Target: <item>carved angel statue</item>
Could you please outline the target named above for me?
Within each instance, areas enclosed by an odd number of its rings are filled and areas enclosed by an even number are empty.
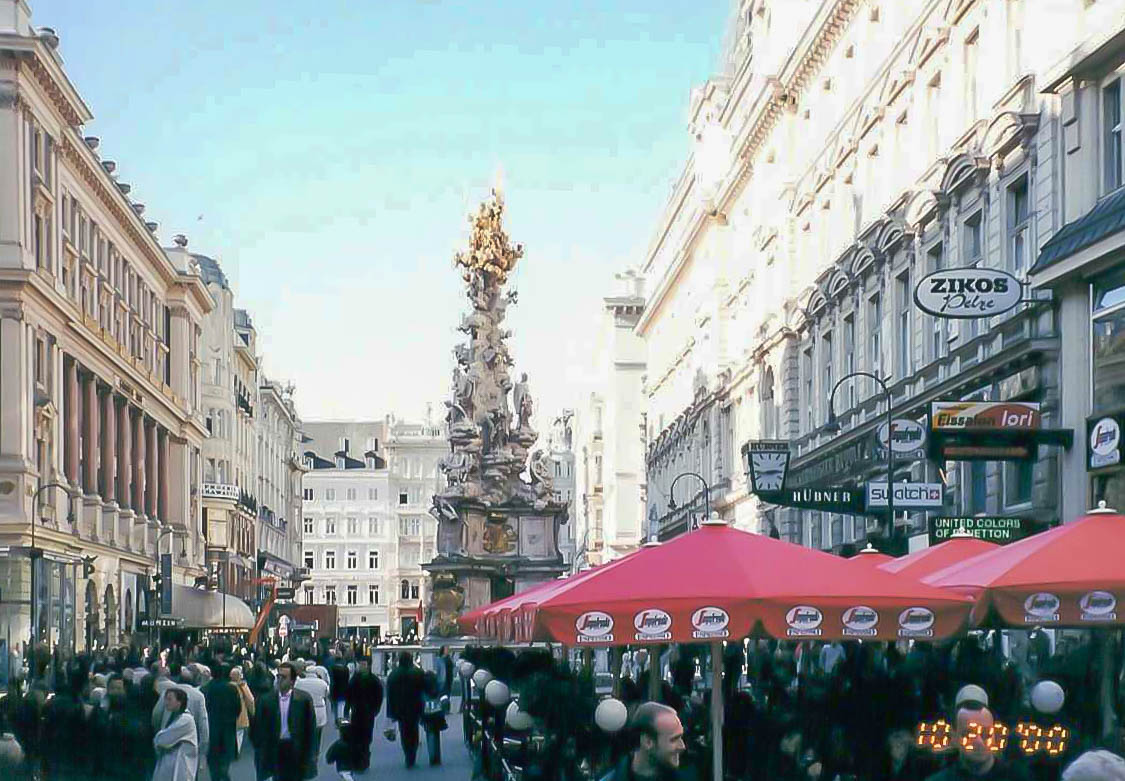
[[[513,405],[514,411],[517,417],[516,429],[522,429],[529,426],[530,419],[532,412],[532,400],[528,385],[528,375],[522,372],[520,381],[515,384],[513,391]]]
[[[536,450],[532,455],[528,469],[533,484],[537,486],[537,490],[542,496],[553,491],[553,478],[551,472],[552,460],[544,450]]]
[[[470,455],[462,451],[458,451],[452,453],[439,461],[439,468],[447,477],[451,485],[464,482],[467,478],[472,466]]]

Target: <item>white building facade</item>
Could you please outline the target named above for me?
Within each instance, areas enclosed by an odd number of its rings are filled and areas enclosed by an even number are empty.
[[[1083,441],[1090,418],[1118,412],[1114,402],[1093,402],[1098,384],[1116,385],[1098,364],[1113,355],[1112,323],[1090,341],[1097,322],[1113,323],[1112,293],[1113,279],[1096,276],[1116,263],[1104,253],[1090,266],[1061,261],[1065,246],[1037,264],[1038,249],[1118,187],[1114,122],[1118,53],[1124,3],[1010,0],[799,0],[790,2],[742,1],[718,75],[693,93],[690,114],[693,149],[642,262],[649,293],[636,333],[646,341],[648,365],[644,396],[649,442],[648,503],[666,503],[669,482],[687,471],[699,473],[712,487],[706,498],[694,477],[681,479],[674,498],[679,506],[702,502],[740,526],[837,552],[876,533],[900,539],[920,537],[928,517],[920,511],[899,513],[893,529],[861,516],[766,506],[748,494],[738,449],[749,439],[784,439],[791,444],[789,487],[851,485],[888,478],[875,434],[886,413],[885,395],[866,379],[841,384],[833,408],[841,429],[828,426],[830,394],[840,378],[859,370],[887,378],[894,417],[925,423],[931,401],[1039,402],[1045,428],[1061,434],[1038,445],[1037,459],[1021,461],[900,461],[893,479],[942,484],[941,515],[1018,515],[1043,523],[1075,517],[1099,490],[1112,493],[1113,474],[1087,477]],[[1056,293],[1054,302],[1023,303],[998,317],[962,321],[937,319],[914,306],[913,289],[926,273],[957,267],[997,269]],[[684,512],[657,512],[664,536],[685,530]],[[1069,363],[1061,361],[1062,341],[1083,346]]]

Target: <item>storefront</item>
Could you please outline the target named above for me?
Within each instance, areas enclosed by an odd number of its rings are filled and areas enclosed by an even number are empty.
[[[1095,277],[1091,283],[1091,381],[1092,387],[1091,410],[1086,429],[1087,467],[1090,473],[1093,504],[1104,500],[1110,507],[1125,508],[1125,461],[1122,457],[1122,428],[1125,424],[1125,266]]]
[[[40,549],[33,558],[30,548],[13,547],[0,552],[0,642],[8,649],[24,649],[32,638],[53,648],[57,647],[73,651],[76,647],[76,586],[82,560]]]

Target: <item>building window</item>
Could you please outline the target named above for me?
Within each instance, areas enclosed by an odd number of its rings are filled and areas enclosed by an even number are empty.
[[[412,583],[410,587],[410,593],[411,599],[418,599],[420,591],[418,583]]]
[[[979,261],[982,254],[982,212],[978,210],[968,217],[963,223],[963,265],[970,265]]]
[[[803,364],[805,392],[804,396],[806,412],[806,430],[810,431],[814,428],[815,412],[814,389],[814,368],[813,349],[811,346],[803,352]]]
[[[878,294],[868,300],[868,309],[869,351],[868,361],[872,373],[879,375],[882,363],[881,342],[882,314],[881,298]],[[874,393],[875,385],[872,381],[871,385]]]
[[[310,535],[314,534],[314,520],[310,517],[305,517],[303,520],[303,533],[306,535]]]
[[[325,569],[331,570],[335,568],[335,563],[336,555],[334,550],[325,551]]]
[[[314,604],[314,592],[313,588],[305,588],[304,591],[305,604],[310,605]]]
[[[1005,505],[1010,508],[1016,506],[1028,504],[1032,501],[1032,493],[1034,477],[1034,461],[1027,460],[1005,462],[1004,467],[1005,499]]]
[[[948,319],[935,317],[931,341],[930,358],[935,360],[941,357],[945,351],[945,346],[948,342],[947,337]],[[927,253],[930,271],[940,271],[944,266],[944,248],[942,243],[938,243],[929,249]]]
[[[325,519],[325,532],[326,536],[334,536],[336,533],[336,524],[335,519],[330,517]]]
[[[400,521],[400,534],[404,536],[417,536],[421,534],[421,521],[417,518],[402,518]]]
[[[1116,79],[1102,89],[1103,161],[1103,190],[1108,193],[1118,188],[1122,182],[1122,116],[1121,81]]]
[[[354,585],[348,585],[346,595],[346,603],[353,606],[358,604],[358,586]]]
[[[979,31],[975,29],[965,38],[964,51],[964,69],[963,78],[965,106],[969,113],[970,121],[975,120],[979,114],[977,81],[978,77],[978,51]]]
[[[336,497],[335,489],[325,489],[325,501],[335,501]]]
[[[378,551],[373,550],[368,552],[368,567],[373,570],[378,569],[379,563],[379,555]]]
[[[829,331],[823,334],[821,341],[821,355],[823,386],[823,392],[826,397],[825,403],[827,403],[827,394],[831,392],[835,380],[833,371],[834,365],[834,356],[833,349],[834,345],[832,332]]]
[[[346,491],[346,499],[349,501],[356,501],[356,488],[347,488]]]
[[[335,586],[325,586],[325,604],[332,605],[337,604],[336,594],[336,590]]]
[[[971,461],[964,465],[963,475],[966,479],[965,490],[963,494],[964,511],[966,515],[974,515],[987,513],[987,463],[983,461]]]
[[[349,536],[352,537],[357,536],[359,532],[359,526],[358,519],[354,517],[349,517],[347,520],[347,531]]]
[[[913,373],[911,343],[912,334],[911,323],[912,305],[911,300],[910,273],[908,269],[897,278],[897,296],[898,314],[896,323],[898,332],[897,337],[899,350],[898,363],[900,377],[905,378]]]
[[[1094,281],[1092,288],[1092,311],[1093,315],[1092,332],[1093,409],[1094,414],[1125,408],[1125,271],[1119,270]]]
[[[357,568],[357,563],[358,557],[356,551],[352,550],[348,550],[346,556],[347,567],[349,570],[353,570]]]
[[[403,579],[400,584],[400,598],[405,600],[410,598],[410,584],[408,580]]]
[[[379,536],[380,533],[379,522],[377,518],[370,518],[368,524],[368,535],[374,537]]]
[[[378,500],[378,490],[376,487],[368,488],[368,497],[370,501],[374,501]]]
[[[315,568],[315,556],[314,551],[306,550],[304,553],[304,564],[305,568],[311,570]]]
[[[399,495],[399,502],[398,500],[399,505],[407,505],[409,500],[407,492],[400,492]]]
[[[379,601],[379,591],[378,586],[372,585],[369,588],[369,604],[373,605],[377,605]]]
[[[855,372],[855,314],[849,314],[843,318],[843,372],[842,377]],[[848,409],[854,408],[856,402],[854,382],[849,382],[847,388]]]
[[[1028,175],[1024,174],[1008,188],[1008,228],[1009,270],[1017,277],[1022,279],[1028,268],[1029,237],[1030,213],[1029,206]]]

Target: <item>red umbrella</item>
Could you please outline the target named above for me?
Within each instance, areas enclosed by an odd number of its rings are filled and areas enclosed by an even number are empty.
[[[583,579],[564,583],[523,605],[517,629],[523,629],[519,639],[552,639],[570,645],[612,645],[704,641],[746,637],[760,624],[768,634],[785,639],[864,639],[939,638],[955,635],[964,628],[972,605],[967,598],[791,543],[733,529],[722,523],[705,522],[701,529],[659,546],[645,548]]]
[[[513,603],[517,603],[522,600],[557,584],[561,579],[555,579],[536,584],[511,596],[475,609],[464,614],[458,618],[458,623],[462,631],[480,634],[483,626],[479,623],[489,614]]]
[[[876,567],[885,563],[895,561],[895,558],[879,551],[869,542],[867,546],[860,551],[854,556],[847,560],[862,566],[867,566]]]
[[[1111,510],[1098,509],[1075,521],[986,552],[924,578],[923,582],[978,598],[973,618],[981,622],[991,607],[1007,625],[1020,627],[1036,625],[1084,628],[1125,625],[1125,611],[1118,611],[1118,605],[1125,597],[1125,517]]]
[[[908,577],[919,580],[947,567],[966,560],[982,553],[996,548],[997,544],[981,540],[968,533],[955,532],[949,539],[939,544],[916,551],[911,554],[879,564],[878,568],[883,571]]]

